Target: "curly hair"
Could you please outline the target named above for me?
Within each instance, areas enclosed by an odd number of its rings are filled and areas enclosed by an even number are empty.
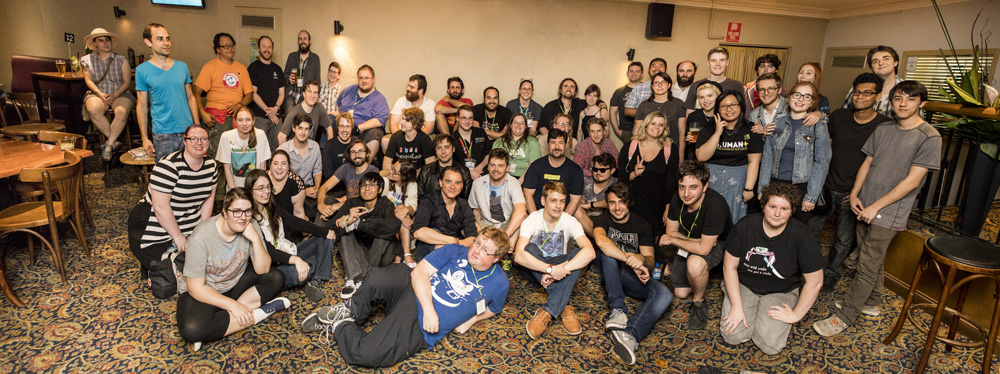
[[[792,184],[779,182],[775,183],[772,183],[761,189],[761,203],[766,206],[772,197],[780,197],[789,202],[792,208],[792,213],[796,212],[801,208],[802,198],[802,194],[800,190]]]

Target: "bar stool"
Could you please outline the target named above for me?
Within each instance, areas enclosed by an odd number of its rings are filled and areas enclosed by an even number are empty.
[[[1000,270],[1000,248],[975,239],[959,236],[944,235],[933,237],[927,240],[912,282],[899,316],[891,334],[883,340],[883,344],[888,345],[892,343],[900,332],[907,318],[914,320],[913,310],[918,309],[935,310],[929,330],[913,323],[914,327],[927,335],[920,361],[915,373],[920,374],[926,368],[934,342],[940,340],[946,344],[946,350],[950,350],[952,346],[971,348],[985,346],[982,373],[989,373],[995,343],[1000,325]],[[972,318],[962,312],[971,280],[982,278],[991,279],[996,287],[993,296],[996,300],[989,331]],[[944,283],[938,303],[919,303],[911,305],[924,269],[931,264]],[[964,319],[980,332],[983,341],[961,342],[954,339],[957,332],[958,322]],[[941,337],[936,334],[946,310],[952,317],[947,337]],[[946,306],[949,297],[961,287],[955,310]],[[966,273],[956,281],[959,272]],[[942,266],[948,267],[946,276]]]

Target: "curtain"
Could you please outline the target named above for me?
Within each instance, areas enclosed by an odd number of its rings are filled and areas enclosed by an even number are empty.
[[[757,76],[755,65],[756,59],[766,54],[772,54],[777,55],[781,63],[777,73],[781,77],[783,82],[786,81],[785,73],[788,67],[788,48],[782,48],[752,47],[745,46],[723,45],[729,52],[729,67],[727,71],[727,76],[732,79],[745,83],[756,80]],[[797,67],[793,67],[794,73],[797,74]]]

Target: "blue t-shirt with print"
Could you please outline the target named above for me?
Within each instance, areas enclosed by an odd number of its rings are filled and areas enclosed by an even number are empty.
[[[434,250],[424,259],[438,270],[430,279],[434,307],[439,319],[439,329],[437,333],[431,334],[422,329],[425,341],[431,348],[447,334],[476,315],[476,303],[481,297],[485,299],[489,311],[499,314],[504,307],[509,287],[508,279],[498,264],[494,264],[490,269],[484,272],[474,270],[468,262],[468,247],[456,244],[451,244]],[[418,302],[418,320],[423,329],[423,311]]]

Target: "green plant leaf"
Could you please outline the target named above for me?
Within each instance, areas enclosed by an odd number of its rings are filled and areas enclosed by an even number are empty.
[[[979,106],[983,106],[983,104],[977,100],[974,96],[965,91],[954,82],[954,80],[948,79],[946,81],[952,89],[956,96],[958,96],[962,102]]]
[[[939,86],[938,89],[938,93],[946,98],[948,102],[953,103],[957,103],[953,95],[950,94],[947,89],[943,86]]]

